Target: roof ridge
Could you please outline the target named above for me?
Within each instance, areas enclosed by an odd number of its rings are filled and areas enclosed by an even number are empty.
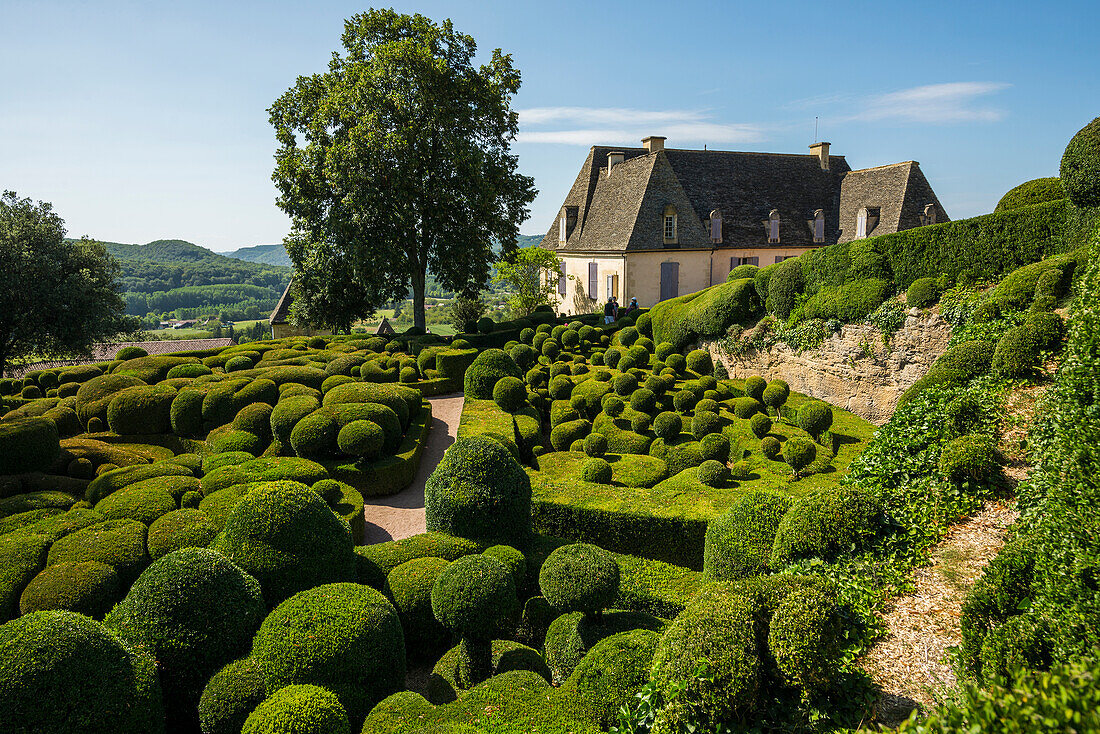
[[[816,156],[806,153],[790,153],[736,150],[666,148],[661,149],[665,152],[679,152],[709,154],[709,153],[722,154],[766,156],[800,158],[804,157],[809,160],[817,160]],[[590,150],[605,149],[609,151],[620,151],[624,153],[641,151],[648,156],[648,152],[645,148],[637,147],[626,147],[610,145],[593,145]],[[845,159],[844,155],[831,154],[829,159]]]
[[[848,172],[849,174],[866,172],[907,165],[911,165],[915,164],[919,166],[919,162],[912,160],[905,161],[860,169],[854,169]]]

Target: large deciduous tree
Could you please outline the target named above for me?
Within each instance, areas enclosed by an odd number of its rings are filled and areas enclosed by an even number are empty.
[[[138,329],[138,321],[124,315],[125,305],[118,282],[119,267],[101,244],[86,239],[67,241],[64,223],[48,203],[19,199],[14,192],[6,191],[0,197],[0,375],[12,360],[35,354],[51,357],[89,355],[92,343]]]
[[[486,282],[494,256],[490,243],[498,241],[509,254],[535,194],[532,179],[519,174],[511,146],[518,131],[518,116],[509,105],[521,82],[509,56],[496,49],[487,64],[474,67],[475,40],[454,30],[450,21],[437,24],[422,15],[402,15],[390,10],[373,10],[347,19],[342,39],[343,53],[334,53],[327,72],[301,78],[268,109],[279,144],[273,178],[279,191],[278,205],[292,217],[292,230],[286,247],[296,269],[294,317],[314,325],[345,329],[386,302],[403,299],[413,290],[414,325],[424,327],[425,274],[430,270],[446,289],[473,295]]]

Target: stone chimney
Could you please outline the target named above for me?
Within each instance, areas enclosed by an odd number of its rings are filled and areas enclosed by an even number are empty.
[[[664,149],[664,144],[667,137],[659,136],[649,136],[641,140],[642,144],[647,153],[655,153]]]
[[[812,156],[817,159],[822,170],[829,171],[829,156],[830,142],[818,142],[809,146]]]
[[[614,167],[623,163],[625,159],[625,153],[620,151],[612,151],[608,153],[608,159],[607,174],[609,178]]]

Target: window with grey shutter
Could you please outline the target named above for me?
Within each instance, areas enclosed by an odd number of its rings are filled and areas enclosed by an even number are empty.
[[[558,284],[558,293],[563,296],[566,295],[567,283],[567,276],[564,274],[562,274],[559,279]]]
[[[598,280],[598,264],[592,261],[588,266],[588,297],[593,300],[597,300]]]
[[[678,262],[663,262],[661,266],[660,293],[660,300],[664,301],[678,296]]]

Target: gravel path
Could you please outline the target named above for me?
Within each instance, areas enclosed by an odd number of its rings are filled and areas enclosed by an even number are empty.
[[[400,539],[425,532],[424,490],[427,479],[442,458],[444,452],[455,440],[463,403],[463,395],[459,393],[428,398],[432,408],[432,424],[416,478],[411,485],[400,493],[386,497],[365,498],[365,515],[366,523],[364,545]]]

